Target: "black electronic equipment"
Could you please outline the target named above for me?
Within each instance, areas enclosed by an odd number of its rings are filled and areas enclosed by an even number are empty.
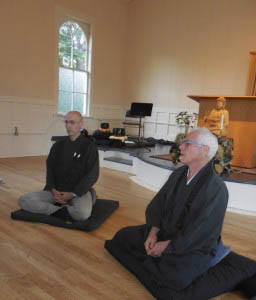
[[[125,129],[123,128],[113,128],[112,133],[114,136],[125,136]]]
[[[130,115],[133,116],[145,117],[146,116],[151,116],[153,105],[153,103],[148,103],[132,102],[130,111]]]
[[[100,126],[101,129],[109,129],[109,123],[101,123]]]

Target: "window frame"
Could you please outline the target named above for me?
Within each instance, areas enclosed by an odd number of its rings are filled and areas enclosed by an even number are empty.
[[[74,81],[74,71],[85,72],[87,77],[86,84],[86,91],[85,96],[87,96],[86,102],[83,109],[82,116],[89,117],[90,106],[91,98],[92,68],[92,25],[90,22],[75,18],[61,12],[58,15],[56,30],[56,50],[55,63],[56,67],[55,94],[56,103],[57,103],[56,107],[56,111],[57,115],[65,115],[65,112],[58,112],[59,100],[60,83],[59,78],[59,69],[64,68],[72,70],[73,83]],[[86,70],[78,70],[60,65],[59,60],[59,32],[62,25],[68,21],[73,22],[78,24],[82,30],[84,32],[87,44],[87,48],[86,49],[87,53]],[[73,88],[72,94],[76,93]]]

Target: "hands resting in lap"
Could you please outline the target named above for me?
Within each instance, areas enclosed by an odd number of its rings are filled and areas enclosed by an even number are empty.
[[[73,193],[71,192],[61,192],[53,188],[51,191],[53,195],[54,201],[55,199],[56,203],[58,203],[62,205],[68,204],[66,203],[73,198]]]
[[[170,242],[170,240],[162,241],[157,242],[157,234],[159,230],[159,228],[153,226],[149,234],[148,235],[147,239],[144,244],[147,255],[149,255],[153,257],[159,257],[161,256],[163,252],[169,244]]]

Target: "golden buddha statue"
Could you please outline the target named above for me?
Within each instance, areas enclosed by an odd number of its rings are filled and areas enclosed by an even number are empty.
[[[218,137],[225,137],[227,134],[227,130],[229,123],[229,113],[225,108],[226,103],[226,99],[224,97],[220,97],[216,99],[216,103],[214,108],[212,109],[210,113],[205,115],[204,118],[205,127],[207,128],[214,134]]]

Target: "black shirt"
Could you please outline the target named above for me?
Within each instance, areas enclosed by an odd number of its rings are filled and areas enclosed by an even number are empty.
[[[88,192],[91,187],[96,183],[99,175],[99,159],[97,147],[86,137],[81,134],[75,141],[71,141],[69,137],[55,143],[52,147],[46,162],[47,164],[46,185],[44,189],[49,190],[55,188],[60,191],[72,192],[80,196]]]

